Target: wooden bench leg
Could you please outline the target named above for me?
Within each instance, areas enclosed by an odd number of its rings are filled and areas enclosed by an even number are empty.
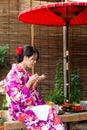
[[[72,123],[71,122],[67,122],[66,124],[67,130],[72,130]]]

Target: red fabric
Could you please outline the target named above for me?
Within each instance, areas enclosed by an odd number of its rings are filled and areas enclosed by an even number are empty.
[[[29,10],[26,10],[20,13],[18,17],[19,20],[26,23],[31,24],[43,25],[52,26],[58,26],[75,25],[86,25],[87,23],[87,2],[66,2],[68,3],[64,2],[59,2],[55,3],[46,5],[42,5],[37,7],[30,8]]]
[[[62,123],[61,119],[59,118],[57,114],[54,114],[54,125],[56,125]]]
[[[22,114],[18,116],[18,120],[20,121],[24,121],[27,117],[28,119],[30,115],[23,113]]]

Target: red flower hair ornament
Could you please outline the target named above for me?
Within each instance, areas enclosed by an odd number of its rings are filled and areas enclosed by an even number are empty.
[[[22,53],[23,49],[22,47],[18,47],[17,49],[16,47],[16,55],[20,55]]]

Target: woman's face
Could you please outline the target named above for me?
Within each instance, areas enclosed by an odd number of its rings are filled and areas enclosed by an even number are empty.
[[[36,63],[37,58],[37,54],[33,54],[31,57],[27,57],[26,55],[25,59],[25,63],[27,68],[32,68]]]

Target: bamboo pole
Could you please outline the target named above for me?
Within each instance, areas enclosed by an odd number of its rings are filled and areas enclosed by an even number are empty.
[[[35,25],[31,24],[31,45],[34,46],[34,26]],[[30,0],[30,7],[33,7],[33,0]],[[34,74],[34,67],[32,67],[32,74]]]

